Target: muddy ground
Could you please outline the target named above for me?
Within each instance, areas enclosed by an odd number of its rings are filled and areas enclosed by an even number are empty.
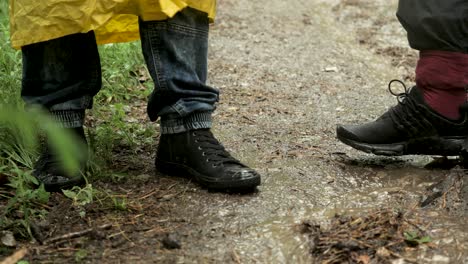
[[[35,243],[25,245],[30,249],[26,258],[33,263],[68,263],[72,262],[97,263],[312,263],[307,237],[299,232],[297,226],[306,220],[324,223],[337,213],[356,214],[376,208],[395,208],[405,210],[416,208],[429,186],[442,179],[449,171],[423,168],[432,157],[409,157],[395,158],[377,157],[356,151],[335,140],[335,126],[339,123],[357,123],[374,119],[397,101],[387,91],[388,81],[399,78],[412,86],[417,53],[408,48],[404,32],[395,17],[396,1],[316,0],[273,0],[267,1],[219,0],[217,24],[212,26],[209,63],[210,73],[209,82],[221,89],[222,95],[215,117],[214,131],[227,148],[237,157],[260,172],[264,180],[256,193],[243,195],[212,193],[183,178],[171,178],[158,174],[153,167],[153,145],[130,160],[124,151],[113,153],[121,158],[117,165],[127,177],[121,183],[93,182],[95,186],[110,189],[127,199],[126,210],[121,211],[96,205],[87,208],[85,217],[79,217],[79,211],[60,195],[53,195],[50,205],[53,209],[47,222],[37,224],[41,234],[46,238],[107,224],[112,226],[83,236],[41,246]],[[468,263],[468,241],[466,217],[452,217],[449,212],[432,208],[421,212],[431,225],[425,227],[433,240],[433,247],[423,247],[416,251],[402,252],[403,256],[421,263]]]

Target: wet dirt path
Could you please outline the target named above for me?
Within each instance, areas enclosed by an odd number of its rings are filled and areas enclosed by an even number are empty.
[[[397,101],[386,91],[388,81],[395,78],[405,79],[410,86],[416,54],[407,48],[405,36],[394,16],[396,3],[346,1],[274,0],[270,1],[220,0],[217,24],[212,28],[210,52],[210,82],[221,88],[222,96],[216,116],[215,130],[223,143],[239,158],[260,171],[264,181],[256,194],[243,196],[208,193],[190,185],[190,191],[170,202],[178,205],[170,217],[182,218],[187,224],[179,231],[184,250],[168,252],[159,257],[163,260],[182,262],[296,263],[310,262],[304,237],[297,232],[296,225],[305,219],[323,221],[340,211],[350,213],[383,206],[404,207],[419,201],[425,188],[442,177],[446,172],[422,168],[432,159],[428,157],[380,158],[355,151],[336,141],[334,129],[337,123],[350,123],[372,120]],[[451,263],[467,261],[468,243],[465,222],[444,219],[434,214],[438,220],[441,249],[436,253],[420,253],[418,259],[424,262],[434,260],[434,254],[444,261],[450,258]]]
[[[210,82],[221,89],[221,101],[216,112],[214,131],[222,143],[238,158],[262,173],[263,181],[256,193],[246,195],[211,193],[184,179],[174,179],[161,176],[157,182],[147,179],[132,186],[119,186],[129,192],[140,190],[139,200],[151,204],[122,224],[134,226],[117,244],[96,253],[95,260],[111,263],[311,263],[307,241],[296,226],[304,220],[324,222],[337,213],[355,213],[378,207],[408,208],[420,200],[425,188],[445,175],[446,171],[424,169],[424,165],[431,161],[430,157],[385,158],[368,155],[354,150],[335,140],[335,128],[337,123],[356,123],[374,119],[397,101],[387,91],[387,84],[392,79],[404,79],[410,86],[416,53],[407,48],[405,36],[394,16],[397,1],[371,1],[273,0],[267,1],[219,0],[217,23],[212,27],[209,60]],[[418,252],[415,257],[421,262],[448,263],[466,263],[468,256],[468,243],[466,219],[445,218],[441,213],[432,212],[434,225],[432,234],[439,246],[436,251]],[[172,250],[160,248],[162,233],[170,233],[180,242],[181,248]],[[111,222],[119,216],[106,215],[106,221]],[[156,190],[158,195],[151,196]]]
[[[212,31],[210,51],[211,82],[220,87],[222,93],[221,102],[217,113],[215,130],[224,144],[242,160],[259,170],[263,176],[263,184],[255,195],[236,196],[213,194],[197,191],[180,199],[185,206],[176,211],[186,215],[192,224],[183,251],[173,256],[180,261],[200,261],[256,263],[296,263],[309,261],[306,242],[294,226],[304,219],[323,220],[341,211],[354,212],[391,204],[396,207],[418,202],[425,187],[446,173],[422,168],[431,158],[381,158],[367,155],[351,149],[336,141],[334,130],[337,123],[361,122],[373,119],[397,101],[386,90],[388,81],[395,78],[411,78],[413,52],[407,50],[405,36],[394,17],[395,3],[356,1],[346,1],[341,4],[322,1],[240,1],[220,1],[218,20]],[[449,253],[436,253],[451,258],[451,262],[466,260],[468,242],[464,222],[447,223],[457,236],[440,233],[456,250],[447,245]],[[396,61],[407,61],[397,56],[410,57],[408,65],[395,65],[394,58],[378,53],[396,46]],[[433,260],[432,252],[418,256],[421,261]],[[371,49],[363,40],[376,43]],[[443,231],[444,220],[437,218]]]

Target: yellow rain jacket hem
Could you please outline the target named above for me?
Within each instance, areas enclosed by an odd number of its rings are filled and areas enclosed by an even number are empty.
[[[84,33],[94,30],[98,44],[125,42],[139,39],[138,16],[145,21],[164,20],[171,17],[188,6],[207,13],[210,21],[214,20],[216,12],[216,0],[48,0],[44,1],[30,0],[10,0],[10,34],[12,46],[18,49],[22,46],[45,41],[76,33]]]

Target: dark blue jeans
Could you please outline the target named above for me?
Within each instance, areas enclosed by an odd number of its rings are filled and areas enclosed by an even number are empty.
[[[161,117],[161,133],[178,133],[194,129],[211,128],[211,115],[219,96],[218,90],[206,84],[207,74],[207,61],[209,21],[206,13],[201,12],[191,8],[186,8],[168,20],[158,21],[139,21],[143,54],[155,86],[154,90],[149,98],[147,110],[150,120],[154,121]],[[101,89],[101,66],[95,37],[93,31],[82,34],[75,34],[44,42],[29,45],[22,47],[23,61],[22,96],[27,105],[40,105],[49,110],[59,123],[65,127],[75,127],[83,125],[85,114],[85,109],[90,109],[93,102],[92,98]]]

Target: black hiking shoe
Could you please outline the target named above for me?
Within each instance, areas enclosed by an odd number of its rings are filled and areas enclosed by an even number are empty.
[[[38,179],[40,183],[43,183],[46,191],[51,192],[59,192],[63,189],[67,189],[84,184],[85,180],[83,175],[87,162],[87,158],[80,161],[80,165],[81,169],[73,175],[68,175],[63,170],[63,166],[61,161],[48,145],[46,145],[38,160],[34,165],[33,175]],[[73,128],[68,129],[87,145],[83,127]]]
[[[214,137],[208,128],[181,133],[175,134],[163,134],[160,138],[155,164],[158,171],[168,175],[179,175],[188,174],[194,178],[197,182],[209,189],[221,191],[242,191],[253,190],[262,182],[258,173],[244,165],[230,155],[220,143]]]
[[[433,111],[425,102],[422,93],[416,86],[409,91],[401,81],[393,80],[389,83],[389,91],[398,98],[398,104],[390,109],[375,121],[360,125],[337,125],[337,138],[344,143],[356,149],[369,153],[388,156],[411,155],[428,155],[457,156],[461,154],[463,141],[468,137],[468,116],[467,114],[468,106],[467,102],[460,107],[461,118],[457,121],[448,119]],[[392,91],[391,86],[393,82],[399,82],[405,89],[404,93],[396,94]]]

